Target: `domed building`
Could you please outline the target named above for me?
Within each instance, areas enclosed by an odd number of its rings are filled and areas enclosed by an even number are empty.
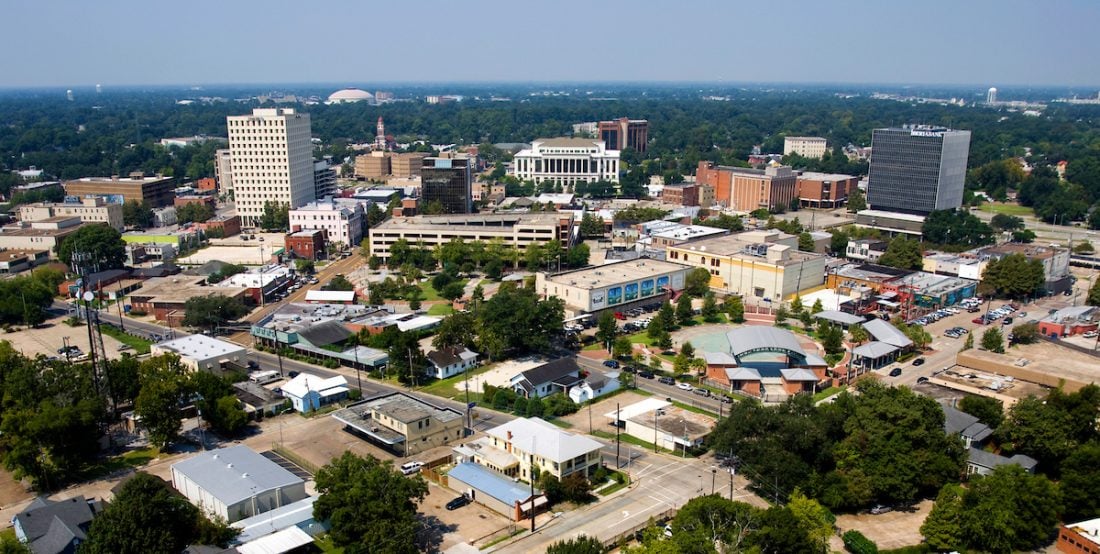
[[[370,93],[360,89],[350,87],[334,92],[328,97],[327,102],[331,104],[342,103],[347,103],[363,101],[370,102],[374,101],[374,96]]]
[[[729,392],[762,399],[766,402],[781,402],[796,394],[816,392],[830,383],[827,375],[828,363],[817,353],[806,349],[814,343],[804,344],[789,330],[768,326],[754,326],[750,325],[737,328],[727,332],[728,350],[701,353],[707,365],[706,376],[710,384],[726,388]]]

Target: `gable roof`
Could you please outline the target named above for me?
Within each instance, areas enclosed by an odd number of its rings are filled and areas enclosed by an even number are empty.
[[[86,531],[94,516],[93,508],[83,495],[65,500],[54,501],[41,497],[35,499],[24,511],[17,514],[13,519],[23,531],[34,553],[64,553],[74,540],[81,541],[86,540]]]
[[[319,392],[324,397],[327,391],[334,389],[347,388],[347,381],[345,377],[340,375],[329,378],[321,378],[315,375],[305,373],[301,373],[282,386],[282,390],[284,394],[298,398],[303,398],[311,391]]]
[[[759,381],[761,378],[760,372],[756,369],[749,367],[733,367],[725,369],[727,379],[731,381]]]
[[[472,462],[464,462],[457,465],[448,472],[448,476],[456,479],[471,486],[508,506],[512,506],[516,502],[523,502],[530,499],[531,493],[528,486],[515,482],[477,464]],[[536,488],[535,495],[541,494]]]
[[[894,346],[901,348],[905,348],[910,346],[914,343],[908,337],[897,328],[888,322],[877,318],[874,318],[863,323],[864,329],[876,340]]]
[[[298,332],[299,337],[305,338],[312,344],[316,346],[324,346],[343,341],[350,337],[352,333],[338,321],[328,320],[311,326]]]
[[[866,318],[863,317],[835,310],[825,310],[812,315],[814,318],[826,320],[846,325],[862,323]]]
[[[992,434],[993,430],[983,423],[978,420],[978,418],[948,405],[941,405],[945,416],[944,423],[944,429],[947,434],[958,434],[965,438],[969,439],[973,442],[981,442]]]
[[[464,346],[460,351],[458,347],[446,347],[429,352],[426,356],[432,364],[438,368],[447,367],[463,361],[476,358],[477,354]]]
[[[238,445],[206,452],[174,464],[172,470],[181,474],[226,505],[231,506],[266,491],[303,484],[303,480],[274,462],[243,445]]]
[[[1006,457],[1001,455],[972,447],[968,451],[968,462],[975,465],[991,469],[1004,465],[1008,465],[1013,464],[1021,466],[1025,470],[1029,471],[1036,466],[1038,462],[1034,459],[1026,455],[1018,454],[1011,457]]]
[[[513,446],[525,452],[530,453],[561,463],[602,447],[601,443],[587,437],[566,432],[539,418],[517,418],[516,419],[487,431],[489,435],[504,441],[511,442]]]
[[[876,359],[890,354],[897,351],[898,347],[879,341],[872,341],[857,347],[852,350],[853,355],[866,358]]]
[[[531,369],[524,371],[519,374],[529,385],[536,387],[542,384],[558,381],[565,377],[580,373],[580,368],[575,358],[571,357],[563,357]]]

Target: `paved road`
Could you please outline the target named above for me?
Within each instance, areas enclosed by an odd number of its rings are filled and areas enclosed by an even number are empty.
[[[704,409],[717,415],[728,409],[713,397],[704,397],[678,388],[674,385],[667,385],[660,383],[655,379],[635,378],[637,388],[654,394],[663,398],[671,398],[676,401],[692,406]],[[610,369],[604,366],[601,361],[578,356],[577,360],[580,366],[599,371],[606,371]]]

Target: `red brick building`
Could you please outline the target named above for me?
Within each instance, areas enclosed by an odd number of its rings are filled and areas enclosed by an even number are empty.
[[[1056,546],[1058,551],[1069,554],[1100,554],[1100,518],[1076,523],[1068,523],[1060,526]]]
[[[325,230],[321,229],[309,230],[298,231],[287,235],[285,239],[285,245],[286,251],[301,259],[316,260],[322,258],[326,252],[326,245],[327,239]]]
[[[828,208],[833,208],[845,205],[850,192],[858,187],[858,177],[840,174],[828,174],[812,172],[804,172],[797,177],[798,195],[801,207]]]
[[[665,185],[661,193],[661,199],[664,203],[682,206],[699,206],[699,190],[698,186],[692,183],[679,183],[681,184]]]
[[[203,178],[195,181],[195,189],[201,192],[208,192],[212,193],[216,191],[217,187],[217,181],[213,178]]]
[[[240,234],[241,230],[241,220],[237,214],[232,216],[218,216],[206,222],[197,224],[202,229],[209,235],[212,231],[224,238]]]
[[[793,200],[797,200],[797,177],[790,167],[784,166],[757,169],[723,166],[719,166],[709,161],[701,161],[697,167],[696,182],[699,186],[707,185],[713,187],[716,204],[738,211],[749,212],[759,209],[788,208]]]
[[[190,204],[206,204],[212,208],[216,208],[216,198],[212,195],[187,195],[176,197],[173,202],[174,206],[177,208]]]

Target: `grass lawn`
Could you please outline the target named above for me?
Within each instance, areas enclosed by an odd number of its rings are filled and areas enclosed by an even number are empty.
[[[813,397],[814,402],[817,402],[837,394],[844,391],[847,387],[847,385],[842,385],[838,387],[830,387],[817,392]]]
[[[998,213],[1015,216],[1034,216],[1034,212],[1033,208],[1016,204],[1000,203],[984,203],[979,206],[980,211],[991,213]]]
[[[437,396],[454,400],[465,401],[466,394],[465,389],[465,380],[466,374],[459,374],[452,377],[434,382],[425,386],[419,388],[418,391]],[[470,383],[470,397],[471,401],[480,401],[481,397],[481,391],[475,391],[475,383],[474,376],[488,371],[494,367],[493,363],[469,371]]]
[[[121,470],[140,467],[157,458],[160,453],[159,449],[154,447],[149,448],[134,450],[110,458],[90,467],[86,472],[85,478],[89,479],[93,479],[108,475]]]
[[[630,485],[630,477],[624,473],[618,472],[612,472],[622,475],[622,482],[615,482],[595,492],[601,496],[607,496]],[[612,479],[614,477],[608,477]]]
[[[134,354],[149,354],[152,342],[146,339],[129,335],[114,327],[109,325],[102,325],[101,330],[103,334],[110,336],[131,347]]]
[[[431,285],[431,280],[418,284],[423,296],[422,300],[427,301],[435,301],[446,300],[439,296],[439,293]],[[454,282],[460,283],[463,287],[467,284],[467,280],[463,279],[460,279]]]
[[[433,304],[428,310],[426,314],[433,316],[446,316],[454,313],[454,310],[449,303],[443,303]]]
[[[328,534],[324,534],[315,539],[314,544],[322,553],[331,554],[343,554],[344,550],[342,547],[338,547],[334,545],[331,538]]]
[[[556,418],[543,418],[547,421],[552,424],[564,429],[569,429],[573,427],[573,425],[563,420],[561,420],[555,417]]]

